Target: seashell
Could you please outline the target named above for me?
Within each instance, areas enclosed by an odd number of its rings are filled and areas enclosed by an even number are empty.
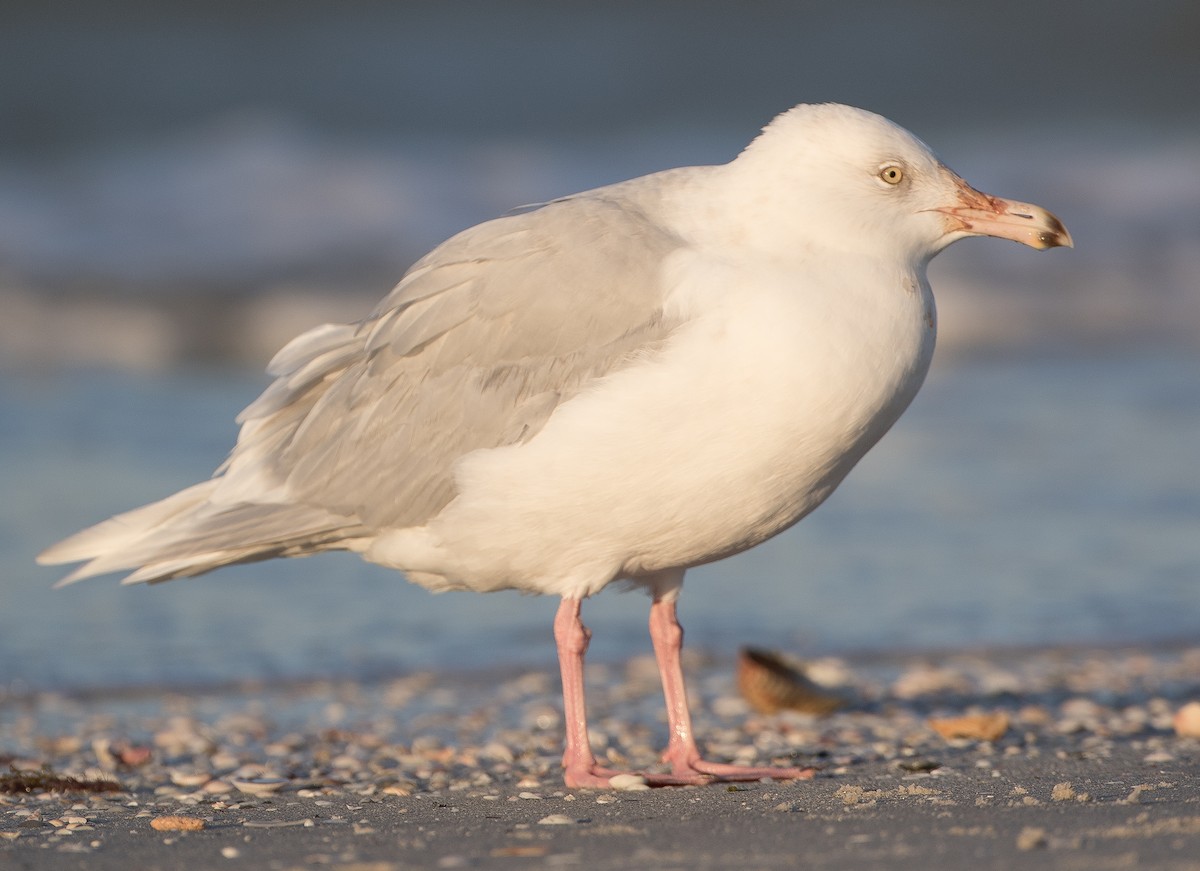
[[[827,715],[845,705],[845,699],[820,687],[774,652],[746,647],[739,651],[737,670],[737,683],[740,693],[756,712],[770,714],[789,709],[819,715]]]
[[[246,778],[231,778],[230,781],[235,788],[244,793],[259,796],[267,796],[277,792],[288,783],[288,779],[269,777],[248,777]]]
[[[1182,706],[1176,713],[1173,719],[1173,726],[1176,733],[1181,737],[1200,738],[1200,702],[1194,701]]]
[[[172,769],[169,773],[169,777],[172,783],[179,786],[186,787],[200,787],[212,780],[212,775],[206,772],[196,771],[185,769]]]
[[[614,790],[621,791],[648,791],[650,788],[645,778],[640,775],[631,773],[625,773],[612,776],[609,780],[609,787]]]
[[[950,740],[958,738],[982,740],[992,742],[1000,739],[1009,729],[1009,718],[1003,711],[987,714],[980,714],[929,720],[929,725],[945,739]]]

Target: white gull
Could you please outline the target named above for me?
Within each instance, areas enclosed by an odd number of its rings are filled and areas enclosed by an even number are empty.
[[[555,622],[566,713],[565,780],[570,787],[606,787],[617,773],[597,765],[588,742],[582,673],[589,633],[580,620],[580,601],[618,580],[645,588],[651,596],[650,632],[660,667],[669,720],[668,775],[643,774],[650,784],[807,776],[803,769],[744,767],[704,761],[693,738],[680,663],[682,636],[675,607],[686,569],[743,551],[785,530],[819,505],[904,411],[921,385],[933,352],[937,317],[925,266],[945,246],[968,235],[992,235],[1043,248],[1072,244],[1065,227],[1045,209],[976,192],[909,133],[878,115],[844,105],[801,105],[779,116],[734,161],[725,165],[675,169],[578,194],[464,230],[416,263],[369,317],[356,324],[319,326],[288,343],[268,366],[276,381],[241,414],[238,444],[212,479],[73,535],[39,555],[43,563],[87,562],[63,581],[134,568],[125,582],[162,581],[237,563],[341,549],[395,569],[428,589],[519,590],[563,597]]]

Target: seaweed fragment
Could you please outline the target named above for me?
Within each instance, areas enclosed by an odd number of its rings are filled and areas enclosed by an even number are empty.
[[[11,765],[9,773],[0,775],[0,793],[7,794],[33,793],[37,791],[56,792],[75,792],[100,793],[121,791],[121,784],[115,780],[100,778],[79,778],[55,773],[50,767],[46,766],[39,770],[20,770]]]

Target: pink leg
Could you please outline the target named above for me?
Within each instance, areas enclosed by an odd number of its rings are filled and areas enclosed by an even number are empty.
[[[675,600],[655,597],[650,610],[650,633],[662,679],[670,734],[668,747],[662,759],[671,765],[672,775],[685,779],[700,777],[701,781],[751,781],[765,778],[780,779],[812,778],[813,769],[766,767],[750,767],[708,762],[701,759],[692,728],[680,658],[684,632],[677,618]]]
[[[590,748],[587,726],[583,673],[584,658],[590,639],[590,633],[580,620],[580,600],[564,598],[555,617],[554,630],[562,678],[566,729],[566,744],[563,760],[565,784],[570,788],[609,788],[611,777],[624,773],[599,766]],[[679,785],[707,781],[694,775],[682,778],[666,775],[640,774],[650,786]]]

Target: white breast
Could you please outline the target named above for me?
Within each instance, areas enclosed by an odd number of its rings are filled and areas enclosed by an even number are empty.
[[[673,264],[672,285],[683,290],[672,302],[687,309],[691,319],[660,355],[616,373],[558,409],[539,435],[526,444],[470,454],[458,468],[459,497],[427,527],[385,534],[376,541],[367,558],[401,568],[430,588],[523,589],[555,594],[590,595],[614,579],[708,562],[753,546],[792,524],[821,503],[912,400],[927,370],[934,341],[933,300],[921,276],[880,273],[873,265],[824,259],[829,268],[803,270],[804,283],[797,284],[795,265],[760,264],[753,270],[692,260]]]

